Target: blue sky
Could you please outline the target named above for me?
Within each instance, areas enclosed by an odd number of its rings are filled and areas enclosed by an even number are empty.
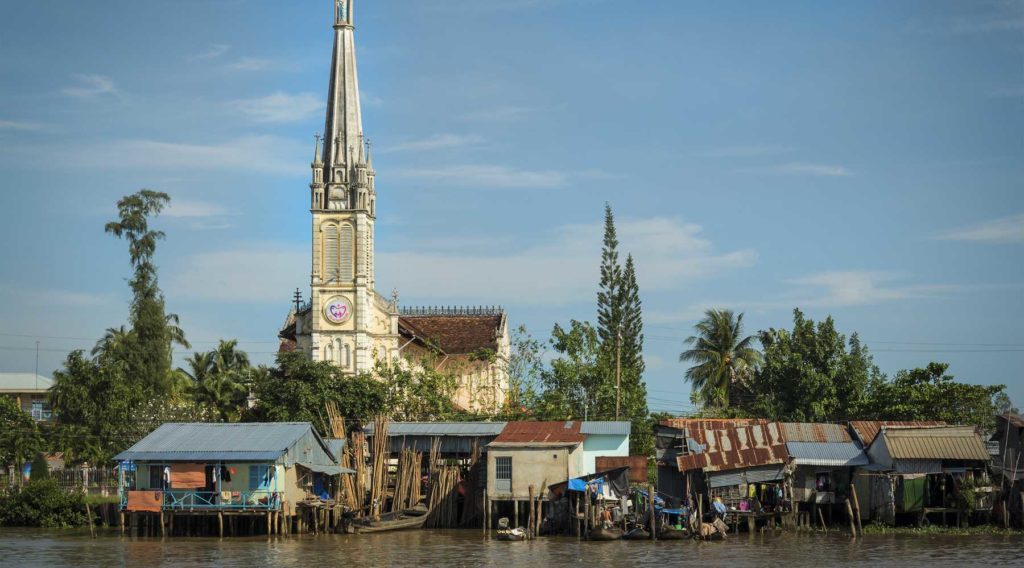
[[[624,251],[635,253],[645,309],[648,381],[652,409],[686,411],[690,397],[677,352],[702,310],[713,305],[745,312],[748,331],[789,326],[795,305],[815,319],[832,314],[843,332],[859,331],[885,373],[945,360],[958,378],[977,383],[1006,383],[1015,401],[1024,403],[1024,256],[1024,2],[999,2],[702,3],[671,0],[358,0],[355,7],[365,130],[374,143],[378,188],[378,284],[385,295],[395,286],[404,304],[501,304],[537,337],[546,337],[553,323],[593,318],[603,203],[614,204]],[[0,27],[0,238],[0,371],[32,371],[39,338],[41,372],[51,374],[70,348],[90,347],[104,329],[124,322],[128,304],[126,246],[101,231],[119,197],[145,186],[170,192],[175,204],[156,224],[169,235],[157,252],[166,299],[199,350],[236,336],[257,361],[269,361],[294,288],[308,289],[308,182],[314,132],[321,131],[330,60],[331,1],[113,1],[97,4],[54,1],[8,3]]]

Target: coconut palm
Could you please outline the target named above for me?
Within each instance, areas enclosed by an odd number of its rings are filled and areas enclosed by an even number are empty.
[[[237,349],[237,340],[226,341],[221,340],[215,350],[204,353],[195,353],[185,361],[189,369],[179,369],[179,371],[190,378],[193,383],[194,400],[215,410],[223,421],[237,419],[238,412],[245,404],[249,391],[247,377],[250,366],[247,354]]]
[[[91,351],[91,355],[98,360],[103,360],[112,358],[116,358],[125,353],[130,348],[131,332],[123,325],[117,328],[112,327],[107,329],[104,335],[96,344]]]
[[[728,407],[730,400],[730,393],[738,382],[749,376],[762,361],[760,352],[751,346],[755,336],[743,336],[742,313],[737,316],[730,310],[708,309],[705,316],[695,327],[696,334],[687,338],[684,343],[688,348],[680,354],[679,361],[693,363],[685,373],[694,390],[694,399],[707,406]]]

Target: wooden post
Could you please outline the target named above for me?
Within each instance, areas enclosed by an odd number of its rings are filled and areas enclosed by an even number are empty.
[[[845,503],[848,515],[851,533],[853,537],[857,537],[856,524],[854,519],[854,515],[850,500],[848,498]]]
[[[585,501],[584,504],[584,528],[583,532],[585,536],[589,536],[591,525],[591,507],[590,490],[588,486],[584,494]]]
[[[86,511],[91,537],[95,539],[96,537],[94,524],[93,519],[91,512],[91,507],[86,499]]]
[[[486,488],[483,493],[483,533],[485,538],[489,538],[490,520],[490,500]]]
[[[655,515],[655,499],[654,484],[648,484],[649,518],[650,539],[656,540],[657,525]]]
[[[121,536],[123,537],[125,533],[125,513],[123,510],[119,512],[119,525]]]
[[[535,512],[534,495],[534,487],[531,483],[528,487],[529,504],[528,509],[528,520],[527,539],[534,539],[533,531],[535,523],[534,516]]]
[[[816,507],[819,519],[822,526],[823,531],[827,533],[828,531],[823,514],[820,507]]]
[[[165,536],[164,531],[164,523],[165,519],[163,510],[159,514],[158,522],[159,522],[159,535],[162,539]]]
[[[703,537],[702,527],[703,523],[703,498],[700,494],[697,497],[698,506],[697,527],[697,534]]]
[[[518,529],[519,525],[519,499],[513,499],[514,509],[514,515],[513,526]]]
[[[855,519],[857,524],[858,533],[863,536],[862,515],[861,510],[859,504],[859,500],[855,485],[854,483],[851,483],[851,494],[853,498],[853,503],[854,511],[856,515]]]

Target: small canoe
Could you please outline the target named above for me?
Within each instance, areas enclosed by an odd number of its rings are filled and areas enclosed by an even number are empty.
[[[606,528],[602,527],[596,527],[590,531],[589,540],[600,541],[606,541],[619,540],[623,538],[623,533],[621,529],[617,527]]]
[[[651,534],[642,527],[636,527],[631,529],[624,534],[621,538],[628,540],[648,540],[651,538]]]

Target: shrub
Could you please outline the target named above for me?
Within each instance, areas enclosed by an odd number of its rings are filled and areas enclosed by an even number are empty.
[[[49,473],[48,464],[43,453],[39,452],[36,455],[31,464],[30,480],[35,481],[49,479]]]
[[[19,491],[13,491],[0,495],[0,526],[17,526],[51,528],[82,526],[88,523],[83,495],[79,493],[68,493],[61,489],[55,479],[33,479]]]

